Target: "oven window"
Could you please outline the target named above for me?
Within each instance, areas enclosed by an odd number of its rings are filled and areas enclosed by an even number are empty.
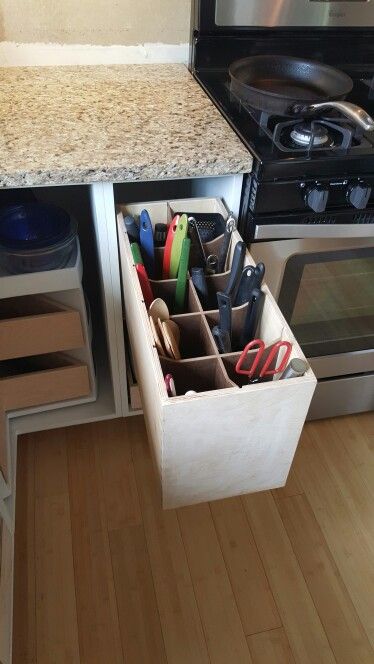
[[[287,261],[279,299],[279,305],[306,355],[311,357],[369,349],[373,348],[374,332],[374,248],[303,254],[293,256]]]

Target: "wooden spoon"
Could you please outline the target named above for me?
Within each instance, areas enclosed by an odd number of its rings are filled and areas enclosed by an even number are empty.
[[[153,337],[156,347],[157,350],[160,355],[167,356],[167,354],[161,342],[156,323],[155,322],[151,316],[149,316],[149,320],[152,333]]]
[[[163,340],[167,351],[171,357],[177,360],[181,360],[181,357],[178,344],[175,338],[172,325],[170,327],[170,321],[166,320],[166,321],[161,322],[161,326],[163,334]]]
[[[149,315],[155,323],[159,318],[161,321],[168,320],[170,316],[168,306],[162,298],[156,298],[151,303],[148,311]]]

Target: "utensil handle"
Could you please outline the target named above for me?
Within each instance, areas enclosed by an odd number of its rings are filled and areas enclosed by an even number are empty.
[[[248,308],[242,332],[240,344],[243,346],[255,336],[263,309],[265,295],[260,289],[253,289],[251,301],[248,304]]]
[[[232,329],[232,309],[231,298],[222,292],[217,292],[217,299],[219,310],[220,319],[219,326],[223,333],[228,333],[230,339],[231,341]]]
[[[193,283],[201,303],[202,306],[205,310],[208,306],[209,300],[209,293],[206,279],[203,267],[192,267],[190,271],[191,275],[192,283]]]
[[[238,288],[241,275],[243,269],[246,250],[246,244],[242,241],[238,241],[235,247],[231,270],[228,282],[225,290],[225,294],[230,296],[233,302],[235,301],[236,293]]]
[[[355,123],[366,131],[374,131],[374,120],[364,109],[350,102],[342,101],[329,101],[325,102],[317,103],[304,106],[296,105],[292,106],[292,112],[298,115],[301,115],[320,110],[325,108],[338,110]]]

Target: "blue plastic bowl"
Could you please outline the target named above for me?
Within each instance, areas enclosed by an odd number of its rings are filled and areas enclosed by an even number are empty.
[[[0,258],[1,266],[5,271],[13,274],[57,269],[65,266],[68,262],[76,245],[77,230],[76,224],[66,211],[52,204],[34,202],[18,205],[10,205],[0,209]]]

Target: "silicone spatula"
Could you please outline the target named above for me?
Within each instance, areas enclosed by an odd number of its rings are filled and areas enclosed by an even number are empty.
[[[169,277],[172,279],[177,277],[182,249],[182,245],[183,241],[186,237],[188,228],[188,219],[186,214],[182,214],[179,221],[178,225],[175,231],[174,236],[171,252],[170,264]]]
[[[146,307],[148,309],[154,298],[151,286],[148,277],[145,266],[141,264],[137,264],[136,267],[140,284]]]
[[[182,243],[182,246],[179,265],[177,281],[175,295],[175,309],[176,313],[182,313],[184,309],[185,298],[186,294],[187,278],[189,259],[190,252],[191,242],[190,238],[185,237]]]
[[[140,215],[140,231],[139,229],[140,242],[144,263],[149,277],[152,278],[155,276],[155,265],[154,246],[153,229],[151,220],[148,211],[144,209]]]
[[[175,215],[171,223],[170,223],[167,235],[164,252],[163,260],[162,279],[169,279],[171,253],[174,236],[180,217],[179,215]]]
[[[143,261],[139,245],[135,242],[134,242],[130,244],[132,255],[134,262],[135,266],[137,264],[143,264]]]

